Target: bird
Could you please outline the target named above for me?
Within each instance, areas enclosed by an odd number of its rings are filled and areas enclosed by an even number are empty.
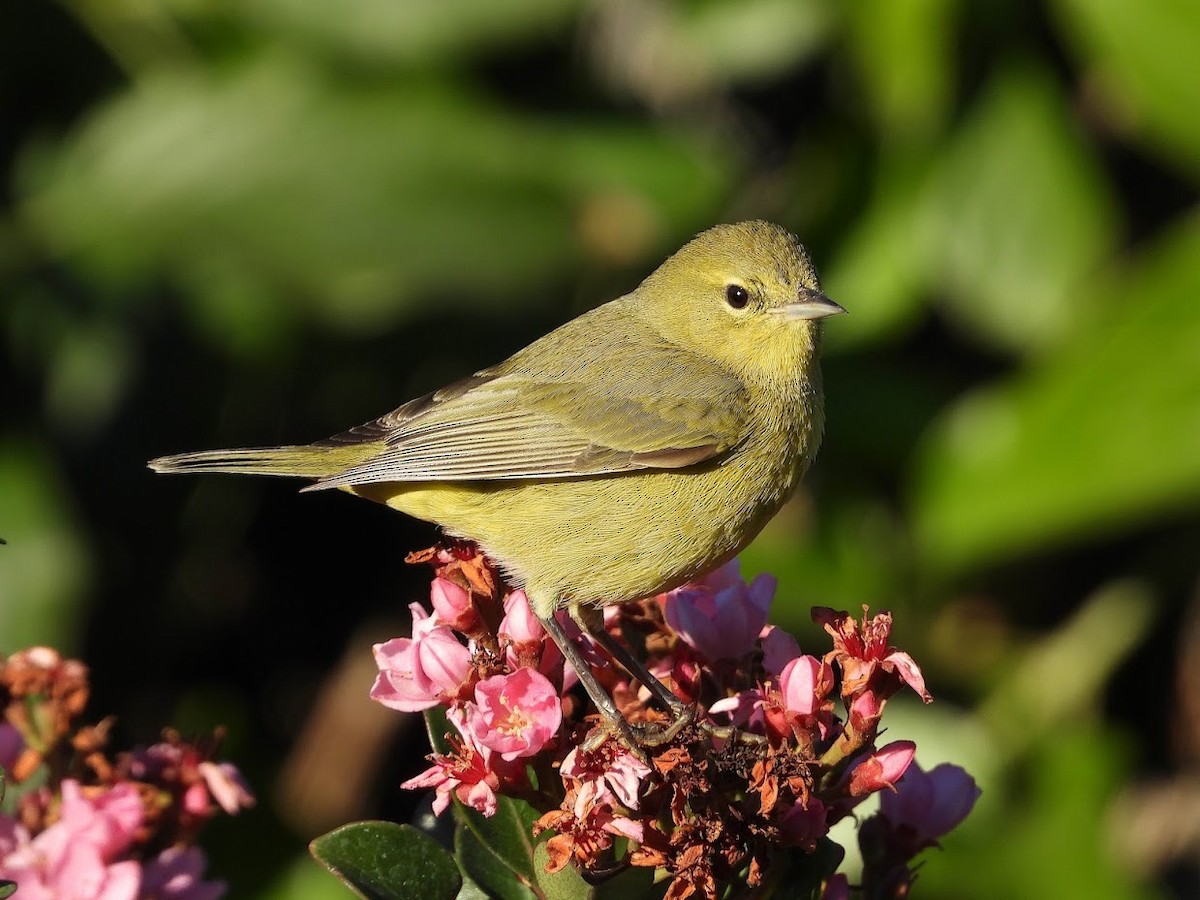
[[[229,473],[300,477],[313,481],[303,491],[339,489],[436,524],[453,537],[474,543],[496,564],[510,586],[524,590],[536,615],[573,665],[597,707],[628,744],[651,741],[631,731],[555,616],[563,608],[670,708],[676,731],[688,718],[688,710],[597,623],[601,607],[655,596],[699,577],[735,557],[787,501],[816,455],[825,422],[820,362],[820,320],[846,311],[822,292],[810,254],[786,228],[760,220],[709,227],[667,258],[633,291],[571,319],[502,362],[411,401],[374,420],[311,444],[180,453],[151,460],[148,467],[161,473]]]

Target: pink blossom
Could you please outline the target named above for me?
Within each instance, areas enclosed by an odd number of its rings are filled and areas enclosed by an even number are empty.
[[[147,861],[143,866],[142,885],[137,900],[217,900],[226,893],[227,885],[222,881],[203,881],[206,860],[203,851],[193,846],[184,848],[170,847],[164,850],[156,857]]]
[[[31,839],[24,828],[0,816],[0,877],[16,881],[20,886],[22,900],[55,900],[60,897],[75,900],[135,900],[141,881],[141,868],[138,862],[119,859],[130,847],[143,818],[143,808],[136,788],[131,783],[122,783],[104,792],[86,794],[76,781],[67,778],[61,784],[62,798],[59,820]]]
[[[664,611],[667,622],[684,641],[709,660],[736,659],[750,651],[764,626],[776,586],[776,578],[766,574],[759,575],[749,586],[740,578],[738,563],[734,560],[697,581],[665,594]]]
[[[574,812],[577,818],[584,819],[593,806],[623,807],[630,810],[638,810],[641,782],[652,770],[623,746],[614,741],[608,741],[595,751],[588,753],[577,747],[573,749],[562,762],[560,772],[564,779],[573,779],[579,786]]]
[[[228,815],[235,815],[240,809],[254,807],[255,798],[237,768],[229,763],[217,763],[209,761],[204,761],[198,764],[198,769],[203,778],[204,784],[213,799]]]
[[[14,726],[7,722],[0,722],[0,768],[10,773],[24,750],[25,743],[20,733]]]
[[[817,797],[809,797],[806,807],[798,803],[788,808],[779,821],[781,836],[786,843],[804,848],[810,852],[816,846],[816,842],[828,832],[826,821],[826,807]]]
[[[866,733],[877,726],[882,716],[883,704],[873,690],[867,689],[858,694],[851,702],[848,710],[850,726],[857,732],[861,734]]]
[[[779,676],[779,687],[785,708],[788,712],[802,716],[812,716],[820,705],[819,689],[823,681],[822,676],[823,662],[809,655],[804,655],[791,660],[784,668]]]
[[[763,667],[769,674],[779,676],[786,664],[801,654],[800,647],[794,636],[777,626],[767,624],[760,634],[760,643],[763,653]]]
[[[760,686],[722,699],[712,704],[707,711],[711,715],[726,714],[730,715],[730,725],[759,733],[763,731],[764,711],[768,698]]]
[[[914,757],[916,748],[914,742],[902,740],[893,742],[861,759],[847,773],[843,780],[847,785],[849,796],[857,798],[864,797],[868,794],[885,788],[892,788],[909,767]]]
[[[546,677],[529,668],[521,668],[508,675],[497,675],[476,684],[475,703],[468,703],[465,712],[467,726],[479,745],[495,750],[504,761],[534,755],[558,732],[562,718],[561,701],[556,690]]]
[[[565,673],[563,656],[557,645],[549,638],[541,621],[533,611],[524,590],[516,590],[509,594],[504,603],[505,615],[497,629],[499,638],[508,641],[506,660],[511,668],[532,667],[536,669],[556,684],[563,684]],[[573,682],[563,685],[565,691]]]
[[[437,792],[432,807],[436,815],[440,815],[448,806],[452,796],[490,818],[498,810],[496,793],[500,785],[499,775],[495,768],[490,749],[476,745],[463,720],[461,710],[450,709],[446,716],[460,734],[449,738],[452,749],[450,754],[433,754],[430,758],[435,764],[424,772],[402,783],[401,787],[406,789],[433,788]]]
[[[968,815],[981,793],[973,778],[963,768],[950,764],[942,764],[927,772],[914,762],[895,785],[895,791],[881,794],[881,815],[896,825],[907,825],[915,831],[919,842],[931,842],[951,831]]]
[[[592,808],[589,813],[588,825],[593,828],[597,827],[608,834],[628,838],[640,843],[644,840],[644,825],[642,821],[616,815],[609,808],[602,806]]]
[[[542,644],[546,639],[546,633],[541,621],[533,611],[525,591],[516,589],[506,597],[504,602],[505,616],[499,625],[498,632],[501,636],[506,637],[514,644]]]
[[[371,690],[371,697],[385,706],[402,711],[422,711],[438,704],[458,699],[467,688],[472,673],[471,654],[448,627],[440,625],[436,615],[430,616],[418,603],[410,604],[413,617],[413,637],[393,639],[373,647],[376,663],[380,671]]]
[[[878,669],[890,683],[877,690],[882,701],[903,684],[909,685],[927,703],[932,701],[919,668],[909,654],[891,647],[889,642],[892,620],[890,613],[882,612],[868,620],[865,607],[861,624],[846,612],[838,612],[826,607],[815,607],[812,612],[813,620],[823,626],[833,639],[834,649],[825,656],[827,660],[840,662],[843,673],[842,696],[850,696],[865,688]]]
[[[467,633],[479,627],[480,615],[470,592],[451,580],[439,576],[434,578],[431,587],[431,602],[435,612],[441,623],[452,629]]]

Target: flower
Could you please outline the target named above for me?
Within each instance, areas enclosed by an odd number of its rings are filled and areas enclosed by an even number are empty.
[[[141,867],[136,861],[120,859],[131,846],[143,820],[143,806],[136,787],[129,783],[121,783],[108,790],[86,790],[74,779],[64,779],[61,785],[62,796],[59,819],[31,839],[27,830],[6,817],[0,817],[0,877],[16,881],[20,886],[22,900],[50,900],[67,897],[77,900],[133,900],[137,897],[141,880]]]
[[[255,798],[237,768],[229,763],[217,763],[206,760],[199,763],[198,768],[208,792],[226,814],[235,815],[240,809],[254,807]]]
[[[433,788],[437,792],[432,807],[436,815],[440,815],[448,806],[452,796],[490,818],[497,810],[496,792],[500,785],[499,775],[493,766],[492,751],[474,743],[472,733],[465,727],[461,711],[451,709],[446,716],[459,734],[448,735],[451,750],[450,754],[432,754],[430,758],[434,765],[419,775],[402,783],[403,789]]]
[[[824,693],[821,689],[827,682],[832,683],[832,677],[824,678],[826,665],[820,660],[807,654],[791,660],[783,669],[779,676],[779,689],[786,710],[796,716],[812,716],[817,710]]]
[[[917,746],[911,741],[902,740],[893,742],[859,760],[846,774],[844,780],[848,785],[848,792],[851,797],[860,798],[886,787],[892,789],[912,763]]]
[[[892,621],[890,613],[882,611],[868,621],[865,606],[861,624],[844,611],[838,612],[826,607],[815,607],[812,613],[813,620],[823,626],[833,639],[834,649],[825,655],[827,660],[839,662],[843,671],[842,694],[847,698],[866,688],[877,671],[884,673],[886,684],[878,692],[882,701],[903,684],[907,684],[927,703],[932,701],[919,668],[909,654],[888,645]]]
[[[143,867],[141,888],[137,900],[217,900],[225,894],[228,885],[221,881],[204,881],[203,877],[206,861],[203,851],[194,846],[184,848],[172,846],[164,850],[156,857],[146,862]]]
[[[410,605],[413,618],[413,637],[393,639],[373,646],[377,666],[380,670],[370,694],[373,699],[390,708],[406,712],[421,711],[459,697],[468,689],[472,672],[471,653],[455,636],[449,628],[440,624],[436,614],[431,616],[416,602]]]
[[[549,638],[541,621],[533,611],[525,591],[515,589],[504,600],[505,615],[496,631],[500,639],[509,641],[506,651],[506,660],[512,669],[526,666],[535,668],[554,683],[563,684],[564,676],[564,658],[557,645]],[[572,670],[571,681],[563,685],[564,690],[574,683],[574,674]]]
[[[896,826],[907,826],[915,831],[917,841],[922,844],[931,843],[955,828],[970,812],[981,793],[974,779],[961,767],[946,763],[937,766],[927,772],[914,762],[895,785],[895,791],[883,794],[881,800],[880,814]]]
[[[801,651],[798,643],[792,635],[779,627],[772,625],[764,626],[759,638],[763,654],[763,667],[770,675],[779,675],[788,662],[800,655]]]
[[[13,726],[6,722],[0,722],[0,766],[6,773],[11,771],[21,756],[25,747],[25,743],[19,731]]]
[[[560,773],[565,780],[570,779],[577,783],[578,791],[573,812],[577,818],[584,819],[591,807],[605,805],[611,808],[619,806],[636,811],[639,805],[639,792],[643,780],[652,770],[626,748],[611,739],[592,752],[583,751],[578,747],[571,750],[561,764]]]
[[[812,852],[818,842],[828,831],[826,820],[826,808],[820,800],[810,796],[806,806],[797,803],[787,809],[779,821],[780,833],[786,843],[804,848],[808,852]]]
[[[664,603],[664,614],[669,625],[685,642],[709,660],[736,659],[750,651],[763,628],[776,586],[776,578],[765,574],[760,575],[748,586],[740,576],[737,560],[733,560],[700,580],[666,593]]]
[[[431,602],[438,619],[448,627],[467,634],[480,626],[480,615],[470,592],[455,582],[443,577],[439,576],[434,578],[431,587]]]
[[[497,752],[506,761],[536,754],[557,732],[562,722],[562,708],[558,693],[546,677],[529,668],[521,668],[508,675],[497,675],[476,684],[474,703],[468,703],[465,710],[466,724],[478,744]]]

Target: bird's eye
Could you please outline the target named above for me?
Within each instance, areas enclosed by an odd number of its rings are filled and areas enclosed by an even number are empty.
[[[730,307],[734,309],[742,309],[746,307],[750,299],[747,289],[740,285],[736,284],[729,284],[726,289],[726,300]]]

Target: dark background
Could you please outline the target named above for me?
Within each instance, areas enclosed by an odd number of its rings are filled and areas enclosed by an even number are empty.
[[[410,817],[417,799],[396,786],[420,769],[423,739],[413,720],[372,706],[370,644],[401,633],[428,580],[401,558],[436,539],[432,528],[344,496],[297,495],[294,482],[152,477],[144,460],[176,450],[317,440],[503,357],[569,317],[628,290],[690,235],[716,222],[763,216],[790,227],[812,248],[828,293],[852,312],[828,324],[826,445],[802,492],[743,556],[744,570],[779,576],[774,620],[798,631],[808,651],[825,647],[807,620],[811,604],[893,609],[897,643],[917,656],[939,701],[927,709],[893,700],[889,737],[915,737],[922,763],[961,762],[985,789],[973,816],[922,869],[917,895],[986,898],[1192,896],[1196,892],[1200,655],[1195,604],[1200,555],[1200,85],[1195,76],[1200,7],[1188,3],[761,0],[717,2],[231,2],[130,5],[12,0],[0,10],[0,387],[0,652],[46,642],[88,661],[95,681],[94,715],[117,714],[120,743],[151,742],[165,723],[196,733],[228,724],[226,752],[256,784],[260,807],[210,830],[211,872],[233,882],[232,897],[342,897],[342,889],[302,856],[307,839],[354,816]]]

